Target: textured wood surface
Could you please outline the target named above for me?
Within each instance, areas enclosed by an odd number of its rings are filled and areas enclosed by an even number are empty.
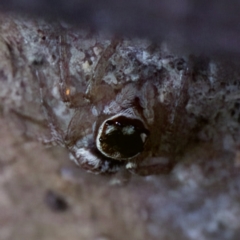
[[[29,90],[20,95],[24,101],[18,101],[18,94],[4,82],[6,73],[10,80],[21,79],[24,84],[31,82],[31,87],[36,90],[29,65],[25,65],[24,58],[12,59],[12,65],[5,59],[11,59],[7,54],[6,46],[1,45],[1,60],[0,65],[3,71],[1,76],[1,95],[9,90],[10,95],[2,95],[0,122],[0,240],[24,239],[41,240],[49,239],[53,240],[69,239],[104,240],[132,239],[136,240],[147,239],[185,239],[193,240],[197,239],[210,240],[221,239],[234,240],[239,238],[240,230],[240,206],[239,201],[240,191],[239,162],[240,156],[235,140],[224,127],[227,116],[219,119],[226,119],[218,124],[224,128],[214,129],[214,124],[209,128],[217,130],[215,136],[222,136],[211,142],[211,132],[208,128],[201,137],[198,144],[190,145],[185,149],[171,174],[142,177],[121,172],[117,175],[103,176],[88,174],[71,163],[66,149],[59,146],[45,147],[39,140],[46,135],[50,135],[42,110],[37,107],[40,100],[36,97],[33,101],[29,101]],[[232,71],[226,71],[222,67],[224,78],[230,76],[231,81],[235,76],[238,84],[238,68],[232,64]],[[230,100],[238,100],[238,94],[232,94]],[[12,68],[17,66],[18,72],[12,72]],[[236,109],[229,114],[235,117]],[[3,36],[9,35],[11,39],[11,30]],[[208,104],[212,110],[215,105]],[[223,103],[223,108],[229,109]]]

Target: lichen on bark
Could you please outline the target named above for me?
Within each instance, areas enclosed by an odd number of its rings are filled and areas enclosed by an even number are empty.
[[[181,239],[237,239],[239,232],[239,140],[239,61],[225,61],[209,56],[179,56],[169,50],[164,43],[152,44],[148,40],[132,39],[118,39],[101,34],[94,36],[90,33],[60,22],[49,22],[2,14],[0,31],[1,133],[2,139],[0,161],[2,167],[0,208],[6,213],[1,219],[11,218],[1,239],[13,239],[18,233],[33,239],[43,239],[38,234],[41,228],[47,232],[45,238],[59,239],[58,231],[61,226],[60,232],[77,239],[81,236],[86,239],[108,236],[114,239],[122,239],[127,234],[132,239]],[[100,153],[87,152],[89,146],[96,148],[92,140],[96,129],[107,119],[106,123],[113,119],[129,129],[148,130],[153,138],[149,137],[143,155],[137,156],[137,161],[127,161],[126,169],[138,166],[142,175],[154,174],[164,172],[169,174],[144,177],[132,175],[131,180],[125,185],[126,172],[121,170],[116,177],[109,177],[89,175],[80,170],[79,175],[74,175],[74,170],[69,172],[65,169],[62,179],[56,171],[63,165],[70,165],[67,154],[68,150],[81,164],[83,151],[93,161],[98,160]],[[58,221],[53,213],[49,213],[39,199],[50,187],[63,194],[70,203],[72,210],[64,219],[64,224]],[[118,168],[117,160],[109,159],[101,166],[100,171]],[[119,110],[135,120],[125,125],[120,118],[111,117],[119,114]],[[52,142],[64,148],[52,147],[48,151],[35,142],[39,141]],[[71,180],[75,176],[77,183],[70,183],[63,179],[67,175]],[[15,208],[19,217],[23,219],[21,224],[15,222]],[[55,221],[45,223],[44,214]],[[79,221],[83,224],[84,232],[79,231]],[[30,224],[26,212],[31,211],[29,218],[33,220]],[[31,231],[26,230],[22,226],[31,226]],[[135,125],[136,119],[145,123]],[[69,223],[72,227],[72,231],[66,230]],[[14,232],[13,224],[19,227]],[[158,169],[159,164],[166,167]],[[32,202],[29,206],[25,205],[28,201]],[[47,227],[50,223],[52,231]]]

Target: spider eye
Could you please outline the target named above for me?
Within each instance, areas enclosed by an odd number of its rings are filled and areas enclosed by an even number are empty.
[[[100,152],[104,155],[110,158],[117,160],[125,160],[130,159],[142,152],[144,148],[145,143],[149,134],[149,132],[145,127],[141,120],[137,119],[133,119],[123,116],[116,116],[118,117],[113,117],[104,121],[102,125],[100,126],[97,137],[96,142],[97,147]]]

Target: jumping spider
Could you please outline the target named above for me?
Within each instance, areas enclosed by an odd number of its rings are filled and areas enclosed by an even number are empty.
[[[69,150],[71,159],[78,165],[93,173],[116,173],[120,168],[125,168],[132,172],[145,175],[155,173],[168,173],[175,164],[175,158],[181,148],[189,141],[192,130],[195,126],[195,122],[184,117],[187,113],[185,107],[188,100],[187,86],[189,82],[190,74],[187,64],[187,59],[167,55],[165,48],[156,46],[147,41],[141,40],[128,40],[104,39],[97,36],[93,39],[86,36],[73,47],[80,52],[74,53],[69,46],[60,46],[59,50],[62,57],[60,60],[62,65],[60,82],[56,83],[45,81],[46,77],[41,69],[37,69],[37,77],[43,88],[42,93],[43,105],[46,110],[54,137]],[[68,63],[77,64],[78,72],[72,73]]]

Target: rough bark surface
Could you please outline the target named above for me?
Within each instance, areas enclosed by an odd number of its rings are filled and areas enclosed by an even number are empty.
[[[56,57],[49,53],[49,48],[52,52],[57,44],[52,43],[51,47],[46,48],[44,39],[53,37],[43,35],[38,39],[33,38],[30,42],[15,33],[33,31],[36,21],[25,20],[2,15],[0,50],[1,111],[0,126],[0,236],[0,240],[25,239],[39,240],[44,239],[94,239],[98,240],[143,239],[187,239],[191,240],[200,239],[220,239],[233,240],[239,238],[240,230],[240,207],[239,203],[240,189],[239,164],[239,114],[238,91],[239,77],[238,63],[220,63],[220,80],[213,79],[213,90],[203,77],[200,82],[193,80],[192,89],[193,94],[200,87],[207,97],[206,106],[197,106],[199,102],[189,101],[188,110],[193,115],[198,116],[196,109],[207,109],[205,116],[202,112],[205,121],[203,131],[195,131],[199,136],[198,142],[185,148],[171,173],[164,175],[158,175],[143,177],[120,172],[116,175],[105,176],[89,174],[70,163],[66,148],[55,146],[48,148],[44,147],[39,141],[49,139],[54,136],[55,143],[59,143],[53,129],[48,127],[47,117],[41,104],[41,87],[38,82],[34,80],[36,76],[31,69],[32,63],[37,68],[51,68],[50,80],[58,77],[60,67],[55,65]],[[58,29],[53,23],[49,24],[49,28],[54,29],[53,36],[58,35]],[[43,56],[48,56],[47,61],[50,65],[44,65]],[[203,61],[194,67],[205,66]],[[215,108],[219,108],[220,114],[215,114]],[[200,95],[195,98],[202,103]],[[201,75],[195,75],[196,79],[203,74],[201,69]],[[36,48],[38,42],[40,48]],[[41,52],[43,48],[47,52]]]

